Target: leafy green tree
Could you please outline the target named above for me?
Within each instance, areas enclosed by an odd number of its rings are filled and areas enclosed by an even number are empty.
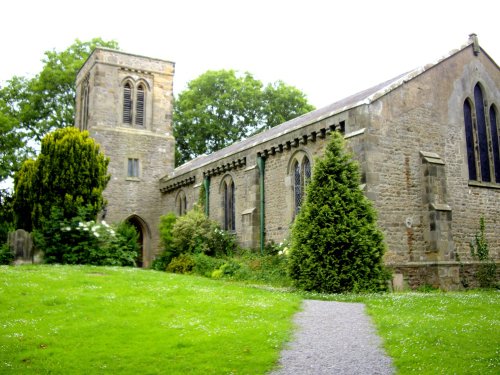
[[[0,246],[6,242],[8,237],[8,233],[15,229],[14,226],[13,198],[12,194],[9,190],[5,189],[0,189]]]
[[[256,79],[249,73],[239,74],[233,70],[221,70],[219,71],[208,71],[197,78],[188,83],[188,88],[179,95],[174,105],[174,134],[176,138],[176,164],[179,165],[199,155],[216,151],[244,138],[263,130],[277,125],[314,109],[307,101],[302,93],[294,87],[288,86],[281,82],[271,84],[264,88],[262,82]]]
[[[32,159],[28,159],[23,163],[21,168],[14,177],[14,184],[15,188],[13,205],[15,214],[15,225],[17,229],[24,229],[27,231],[31,232],[33,228],[32,214],[35,201],[35,195],[36,191],[34,185],[36,169],[36,162]]]
[[[293,224],[291,240],[290,261],[290,274],[296,286],[305,290],[329,293],[385,290],[388,275],[384,268],[382,259],[385,248],[382,232],[376,227],[376,215],[371,203],[359,188],[360,180],[358,165],[344,149],[344,143],[341,134],[334,132],[323,158],[316,161],[311,182],[308,186],[305,201]]]
[[[81,207],[87,207],[88,220],[94,219],[104,204],[102,193],[106,186],[109,179],[107,172],[108,159],[100,151],[99,147],[86,131],[82,132],[75,128],[71,127],[57,130],[47,135],[42,141],[41,152],[36,161],[27,160],[15,178],[15,186],[14,209],[17,215],[17,226],[28,230],[41,228],[45,221],[49,219],[52,208],[59,208],[62,212],[62,216],[68,219],[76,216]]]
[[[23,134],[17,130],[19,123],[12,113],[11,109],[5,101],[0,98],[0,168],[0,182],[11,176],[13,171],[19,170],[20,160],[24,159],[25,152],[24,148],[25,144]]]
[[[262,125],[257,131],[258,132],[269,129],[273,127],[281,124],[289,120],[302,115],[315,109],[312,105],[308,103],[307,99],[303,93],[295,87],[287,85],[282,81],[276,81],[278,82],[268,84],[264,91],[264,114],[265,120]]]
[[[24,159],[29,156],[33,157],[36,153],[36,146],[47,133],[55,129],[73,125],[75,100],[75,81],[77,73],[91,52],[97,47],[119,48],[116,41],[105,41],[100,38],[95,38],[87,42],[83,42],[77,39],[72,45],[62,52],[54,51],[47,51],[42,61],[44,65],[41,72],[33,77],[29,78],[15,76],[0,88],[0,129],[2,133],[2,138],[0,142],[0,179],[4,179],[16,172]]]

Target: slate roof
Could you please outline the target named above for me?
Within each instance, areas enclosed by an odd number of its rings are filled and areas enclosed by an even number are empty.
[[[164,181],[181,175],[192,170],[202,167],[220,159],[245,150],[288,133],[305,126],[345,111],[365,104],[369,104],[381,97],[392,91],[446,59],[471,45],[473,41],[469,41],[466,45],[462,46],[459,50],[455,50],[433,63],[399,75],[389,80],[345,98],[322,108],[313,111],[288,121],[275,127],[233,144],[225,148],[208,155],[202,155],[178,167],[170,174],[162,178]]]

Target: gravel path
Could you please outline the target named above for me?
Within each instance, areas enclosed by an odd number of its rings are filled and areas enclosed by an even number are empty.
[[[365,312],[365,305],[358,303],[348,303],[325,301],[305,300],[301,311],[294,318],[297,328],[293,341],[282,351],[279,363],[281,367],[268,375],[305,375],[328,374],[395,374],[391,359],[384,352],[381,346],[381,339],[377,336],[374,326]]]

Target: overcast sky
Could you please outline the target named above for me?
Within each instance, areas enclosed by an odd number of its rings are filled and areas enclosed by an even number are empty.
[[[36,74],[41,68],[40,61],[45,51],[55,49],[61,52],[77,39],[87,41],[94,37],[116,40],[124,51],[173,61],[177,64],[173,87],[176,94],[185,89],[186,83],[210,69],[232,69],[249,72],[265,83],[281,80],[302,90],[313,105],[320,107],[437,59],[467,42],[469,33],[478,34],[480,45],[500,64],[500,32],[499,19],[500,1],[472,0],[367,1],[271,0],[157,0],[114,1],[106,0],[63,1],[49,0],[13,0],[0,3],[0,36],[2,51],[0,61],[0,82],[16,75]]]

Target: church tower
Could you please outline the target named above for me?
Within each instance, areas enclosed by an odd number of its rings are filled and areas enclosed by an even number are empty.
[[[161,198],[159,187],[159,179],[174,169],[175,143],[172,130],[173,85],[174,63],[167,61],[134,55],[104,48],[96,48],[78,73],[76,81],[76,99],[75,126],[82,130],[88,130],[91,136],[101,145],[101,150],[111,159],[107,171],[112,176],[104,193],[107,204],[101,215],[108,222],[128,221],[138,229],[142,246],[142,255],[138,261],[140,265],[149,266],[159,249],[159,236],[158,232],[159,218],[164,212],[160,204]]]

